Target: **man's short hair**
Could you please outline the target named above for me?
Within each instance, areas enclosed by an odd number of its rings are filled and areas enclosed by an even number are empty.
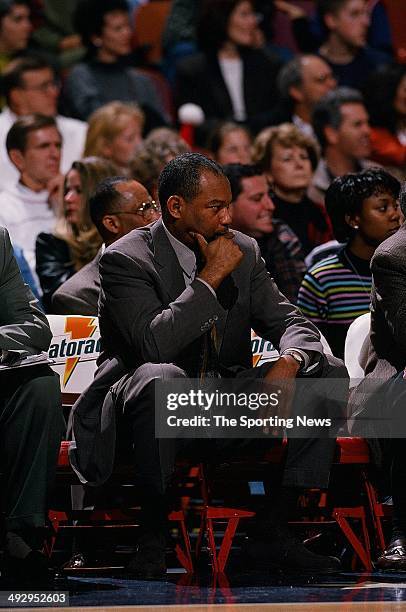
[[[291,100],[290,87],[301,87],[303,80],[303,56],[297,56],[284,65],[279,72],[277,79],[277,85],[280,95],[283,100]]]
[[[99,183],[89,201],[89,208],[90,218],[104,240],[109,234],[103,223],[103,218],[108,214],[113,214],[121,210],[121,204],[126,201],[121,194],[116,188],[117,184],[126,183],[132,180],[125,176],[114,176],[104,179]]]
[[[17,120],[10,129],[6,138],[6,146],[7,152],[14,149],[24,153],[26,149],[28,134],[43,128],[54,127],[58,130],[55,118],[38,114],[32,114],[21,117]]]
[[[328,125],[338,130],[342,122],[343,118],[341,110],[343,105],[348,104],[359,104],[364,105],[364,101],[360,92],[354,89],[346,87],[341,87],[327,93],[315,106],[312,117],[312,122],[315,133],[323,150],[324,150],[327,143],[325,135],[325,129]]]
[[[100,36],[104,26],[104,22],[106,14],[117,11],[124,12],[128,14],[129,8],[127,0],[80,0],[74,12],[73,21],[75,29],[80,35],[84,45],[90,50],[94,52],[95,48],[91,40],[93,36]]]
[[[393,175],[381,168],[370,168],[359,173],[349,173],[336,178],[330,185],[326,192],[325,201],[326,209],[331,220],[335,238],[340,242],[345,242],[349,240],[353,234],[353,230],[348,224],[345,219],[346,214],[351,217],[361,212],[364,201],[374,195],[385,193],[389,193],[396,199],[398,199],[401,186],[400,182]]]
[[[48,61],[41,57],[37,56],[28,56],[12,60],[5,68],[1,76],[1,92],[5,97],[8,104],[9,102],[10,92],[14,89],[23,87],[23,77],[26,72],[46,69],[50,69],[54,73],[54,69]]]
[[[200,179],[203,172],[210,172],[218,176],[226,177],[223,168],[216,162],[198,153],[184,153],[168,162],[161,172],[158,183],[158,189],[159,199],[162,210],[163,218],[167,213],[167,201],[172,195],[177,195],[189,202],[195,198],[198,194],[200,189]]]
[[[232,202],[235,201],[243,190],[242,181],[244,179],[264,175],[261,169],[258,165],[252,164],[243,164],[236,163],[232,164],[223,165],[224,172],[230,183],[232,195]]]
[[[320,17],[323,22],[325,14],[331,14],[336,15],[350,0],[318,0],[317,5],[317,9]]]

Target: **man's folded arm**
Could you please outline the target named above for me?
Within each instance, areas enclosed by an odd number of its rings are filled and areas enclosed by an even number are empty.
[[[173,301],[169,303],[167,308],[162,309],[163,296],[158,295],[154,281],[149,272],[130,257],[118,252],[109,250],[103,256],[100,262],[100,270],[103,308],[137,356],[146,362],[167,363],[173,361],[181,351],[194,340],[204,334],[220,314],[224,312],[212,291],[205,284],[196,279]]]

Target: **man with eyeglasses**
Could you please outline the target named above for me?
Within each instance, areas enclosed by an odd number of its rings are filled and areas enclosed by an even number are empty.
[[[4,189],[17,182],[18,174],[16,169],[9,159],[5,145],[7,133],[15,121],[21,116],[36,113],[55,118],[56,123],[63,140],[61,155],[61,172],[66,173],[74,162],[82,157],[87,128],[87,123],[59,115],[57,109],[60,85],[55,76],[54,70],[44,59],[32,56],[13,60],[7,67],[2,75],[3,93],[6,99],[7,105],[0,114],[0,189]]]
[[[94,259],[59,287],[52,297],[52,312],[59,314],[75,314],[97,316],[100,285],[98,265],[105,248],[134,229],[140,228],[153,222],[160,217],[160,207],[158,203],[151,199],[145,187],[139,182],[122,177],[114,177],[104,180],[99,186],[94,196],[90,201],[90,214],[93,222],[104,240],[104,244]]]

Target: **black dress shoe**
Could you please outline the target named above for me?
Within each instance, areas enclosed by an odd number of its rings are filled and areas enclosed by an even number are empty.
[[[77,553],[72,555],[72,556],[67,562],[62,565],[62,569],[66,571],[69,570],[79,570],[85,568],[87,564],[86,561],[85,556],[81,553]]]
[[[268,538],[248,540],[245,546],[245,551],[249,559],[257,565],[271,569],[281,570],[288,573],[313,574],[319,575],[332,574],[337,573],[341,571],[341,562],[335,557],[316,554],[307,549],[301,542],[292,536],[289,536],[285,538],[272,540]]]
[[[165,534],[146,532],[139,539],[137,545],[137,550],[135,555],[130,561],[127,567],[128,571],[136,578],[146,580],[156,580],[164,578],[166,574],[166,564],[165,560],[166,544]]]
[[[406,538],[400,537],[390,542],[389,546],[378,559],[375,565],[379,569],[383,570],[402,571],[406,571]]]

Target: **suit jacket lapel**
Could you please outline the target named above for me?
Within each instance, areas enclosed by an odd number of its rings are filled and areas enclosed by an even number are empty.
[[[160,218],[151,228],[151,234],[153,242],[154,259],[156,264],[156,269],[165,288],[171,299],[175,300],[185,289],[185,284],[181,267],[172,246],[169,241]]]

